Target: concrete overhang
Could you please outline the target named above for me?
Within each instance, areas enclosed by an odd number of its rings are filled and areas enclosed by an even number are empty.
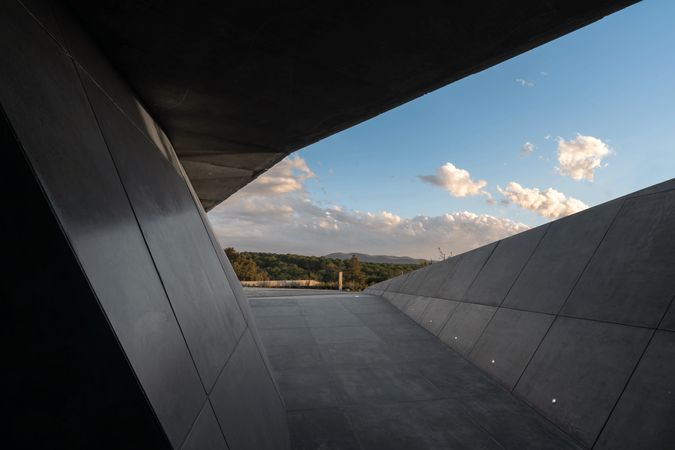
[[[274,2],[172,1],[66,0],[75,15],[167,133],[206,211],[212,208],[288,154],[449,83],[482,70],[581,27],[636,2],[632,0],[570,0],[374,2]]]

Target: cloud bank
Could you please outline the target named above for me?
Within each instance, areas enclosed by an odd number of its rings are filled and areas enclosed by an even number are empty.
[[[321,205],[313,200],[305,188],[305,181],[315,176],[302,158],[296,157],[284,160],[211,211],[209,218],[222,245],[250,251],[289,252],[312,255],[321,255],[337,251],[356,251],[374,254],[404,255],[421,258],[437,258],[439,246],[446,252],[456,254],[528,229],[527,225],[503,218],[463,211],[451,212],[437,216],[420,216],[405,218],[388,211],[368,212],[346,209],[336,205]],[[457,192],[466,195],[486,185],[473,181],[467,176],[463,187],[450,183]]]
[[[612,153],[608,145],[601,140],[595,137],[582,135],[578,134],[575,138],[567,141],[561,138],[558,139],[558,165],[555,169],[562,175],[567,176],[575,180],[586,180],[593,181],[596,169],[606,166],[601,160]]]

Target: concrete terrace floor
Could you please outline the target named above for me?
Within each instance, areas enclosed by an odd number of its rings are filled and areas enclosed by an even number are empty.
[[[382,298],[363,294],[318,294],[294,289],[291,296],[249,298],[251,307],[287,410],[293,449],[406,449],[566,449],[579,447],[561,431],[429,333]]]

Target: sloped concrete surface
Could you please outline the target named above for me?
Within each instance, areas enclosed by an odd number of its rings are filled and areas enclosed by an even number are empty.
[[[369,287],[366,292],[381,296],[401,311],[430,329],[446,344],[559,427],[586,448],[672,448],[675,411],[672,380],[675,357],[675,305],[675,180],[669,180],[554,222],[443,261],[396,279]],[[424,280],[417,292],[405,286],[412,280]],[[432,376],[447,377],[447,372]],[[426,304],[425,312],[417,310]]]
[[[505,449],[579,449],[576,443],[552,424],[441,342],[437,338],[381,297],[362,294],[251,298],[250,303],[286,407],[294,449]],[[328,321],[309,325],[315,317],[350,317],[357,325],[336,326]]]

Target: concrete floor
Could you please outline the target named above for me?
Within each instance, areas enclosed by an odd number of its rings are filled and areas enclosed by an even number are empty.
[[[278,385],[285,402],[294,449],[504,449],[555,449],[578,448],[566,435],[425,330],[380,297],[361,294],[330,294],[277,297],[251,298],[250,303]]]

